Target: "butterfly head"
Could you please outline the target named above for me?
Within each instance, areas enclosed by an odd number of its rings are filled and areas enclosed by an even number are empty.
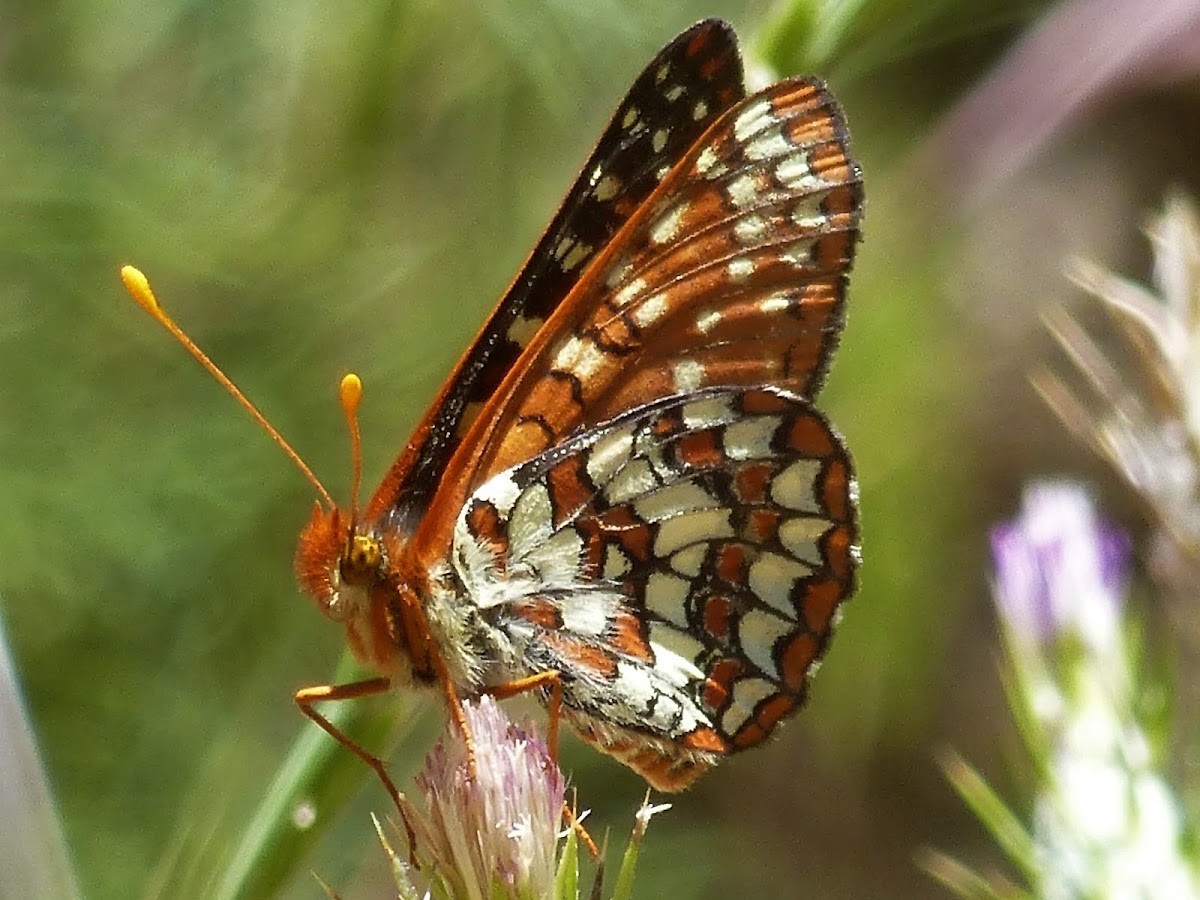
[[[382,544],[378,538],[357,528],[352,518],[336,508],[328,510],[317,504],[308,523],[301,532],[295,559],[297,578],[303,591],[314,598],[322,612],[333,621],[346,622],[369,609],[371,589],[383,581],[386,573],[386,555]]]

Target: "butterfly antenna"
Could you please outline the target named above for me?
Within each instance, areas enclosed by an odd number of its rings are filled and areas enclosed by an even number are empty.
[[[351,522],[357,522],[359,498],[361,487],[362,473],[361,440],[358,416],[358,410],[363,390],[360,378],[354,372],[345,376],[340,384],[339,397],[346,419],[351,442],[352,472],[351,511]]]
[[[228,377],[209,358],[165,312],[159,304],[145,275],[135,267],[127,265],[121,268],[120,275],[126,289],[142,309],[148,313],[174,337],[234,398],[279,446],[313,486],[324,503],[331,509],[337,507],[331,496],[309,467],[278,431]]]

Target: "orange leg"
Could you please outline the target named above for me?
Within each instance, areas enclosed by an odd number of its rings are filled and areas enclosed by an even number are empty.
[[[316,710],[314,704],[322,702],[351,700],[386,692],[390,687],[390,680],[380,677],[363,681],[340,685],[321,685],[301,689],[295,692],[294,698],[301,711],[345,748],[355,754],[377,774],[395,805],[402,819],[409,845],[410,864],[418,868],[415,853],[416,836],[402,802],[402,796],[387,772],[381,759],[371,754]]]
[[[557,764],[557,751],[563,692],[560,674],[557,670],[547,670],[524,678],[484,688],[481,692],[500,699],[508,698],[540,688],[550,686],[550,695],[548,707],[547,749],[552,760]],[[563,815],[570,827],[574,829],[594,860],[599,858],[599,850],[590,835],[577,817],[571,804],[564,802]]]

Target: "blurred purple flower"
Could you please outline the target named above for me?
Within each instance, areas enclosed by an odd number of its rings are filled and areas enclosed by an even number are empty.
[[[1126,534],[1098,520],[1086,489],[1070,482],[1048,482],[1031,485],[1025,492],[1021,513],[1015,521],[995,527],[990,537],[995,566],[994,594],[1003,620],[1016,637],[1043,642],[1065,631],[1074,631],[1094,646],[1107,646],[1116,633],[1131,549]]]

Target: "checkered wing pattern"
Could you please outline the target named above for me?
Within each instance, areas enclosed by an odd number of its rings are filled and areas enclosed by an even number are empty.
[[[465,428],[517,364],[526,345],[578,283],[588,264],[608,243],[712,122],[744,96],[741,61],[734,32],[727,23],[712,19],[693,26],[667,45],[633,83],[537,246],[457,366],[368,509],[368,517],[389,516],[392,522],[410,534],[431,501],[448,461],[459,448]]]
[[[556,670],[561,674],[566,717],[583,737],[623,760],[661,790],[679,790],[725,754],[757,744],[803,700],[809,673],[826,646],[838,604],[851,590],[856,558],[853,482],[847,453],[822,416],[803,398],[778,388],[705,388],[644,404],[493,477],[476,492],[457,519],[453,563],[467,591],[479,602],[499,641],[498,656],[522,660],[531,671]]]
[[[821,83],[808,79],[791,79],[774,85],[728,109],[685,154],[607,246],[598,252],[579,281],[532,340],[482,412],[447,471],[438,503],[423,522],[416,541],[435,557],[444,551],[454,519],[470,491],[495,474],[539,454],[571,434],[660,397],[716,385],[778,385],[810,399],[818,391],[842,326],[844,295],[861,213],[860,171],[848,153],[846,129],[838,106]]]

